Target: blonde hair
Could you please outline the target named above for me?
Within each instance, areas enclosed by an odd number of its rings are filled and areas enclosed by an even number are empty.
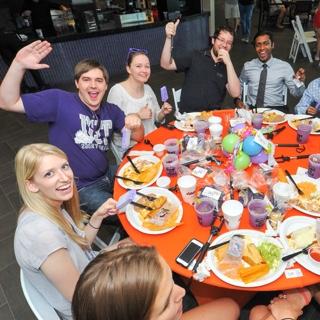
[[[133,245],[119,248],[115,250],[101,253],[95,259],[90,262],[82,273],[77,283],[73,297],[72,304],[73,316],[75,320],[149,320],[158,294],[160,289],[160,283],[163,276],[163,267],[160,261],[160,257],[154,247],[140,247]]]
[[[15,167],[16,177],[20,194],[24,204],[20,212],[27,208],[40,215],[49,219],[63,230],[75,242],[84,249],[89,247],[88,241],[84,238],[75,233],[72,227],[57,208],[50,204],[44,196],[39,192],[31,192],[27,187],[26,182],[32,180],[42,159],[46,156],[51,155],[59,157],[67,160],[66,154],[61,150],[53,145],[42,143],[37,143],[24,146],[17,152],[15,159]],[[63,206],[69,214],[75,223],[79,228],[83,229],[83,223],[85,220],[85,215],[80,211],[79,198],[75,183],[73,185],[73,195],[71,199],[63,203]]]

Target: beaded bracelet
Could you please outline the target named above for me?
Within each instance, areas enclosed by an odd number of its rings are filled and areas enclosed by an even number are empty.
[[[96,227],[91,224],[89,220],[88,225],[94,229],[98,229],[96,230],[100,229],[100,227]]]

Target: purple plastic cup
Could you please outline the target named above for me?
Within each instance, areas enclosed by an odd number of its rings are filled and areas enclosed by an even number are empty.
[[[320,154],[313,154],[309,156],[308,169],[308,175],[312,178],[316,179],[320,178]]]
[[[305,143],[307,142],[312,129],[312,126],[307,124],[300,124],[297,128],[297,142],[300,143]]]
[[[263,116],[263,115],[259,113],[255,113],[254,115],[253,113],[252,120],[252,124],[253,128],[257,129],[261,129],[262,128]]]
[[[179,162],[178,157],[176,154],[168,154],[162,159],[166,174],[170,177],[173,176],[177,176]]]
[[[205,133],[206,130],[209,126],[208,122],[204,120],[198,120],[194,122],[194,126],[195,130],[198,134]]]
[[[265,224],[267,217],[268,214],[267,209],[267,202],[261,199],[253,199],[248,203],[249,217],[250,225],[255,228],[259,228],[261,227]]]
[[[178,139],[172,138],[168,139],[164,142],[164,144],[168,154],[174,154],[178,155],[179,153],[179,144]]]
[[[215,214],[215,208],[213,200],[209,198],[198,198],[194,206],[194,208],[196,212],[199,223],[203,226],[209,226],[212,224]]]

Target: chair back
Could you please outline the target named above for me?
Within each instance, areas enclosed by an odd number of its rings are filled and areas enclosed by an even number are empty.
[[[174,102],[175,110],[174,114],[176,118],[179,118],[179,115],[181,115],[179,109],[179,105],[178,105],[181,99],[181,92],[182,90],[181,89],[175,90],[173,87],[172,89],[173,96]]]
[[[29,281],[25,276],[22,269],[20,269],[20,279],[22,290],[27,301],[32,311],[38,320],[60,320],[60,318],[55,310],[45,299],[38,291]]]

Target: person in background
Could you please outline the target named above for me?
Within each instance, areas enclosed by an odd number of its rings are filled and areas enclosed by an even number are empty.
[[[155,122],[163,122],[166,116],[172,111],[172,107],[168,102],[164,102],[160,109],[155,93],[151,87],[145,83],[149,80],[151,73],[150,62],[146,50],[140,49],[130,48],[128,54],[126,68],[129,77],[124,81],[113,86],[110,90],[107,99],[108,102],[116,105],[126,114],[134,113],[139,116],[143,124],[145,135],[156,129]],[[121,154],[121,135],[115,131],[113,138],[114,143]],[[131,147],[136,141],[131,140]]]
[[[28,37],[24,34],[20,34],[16,26],[15,17],[18,16],[22,8],[19,4],[13,1],[4,0],[0,0],[0,54],[5,64],[9,67],[14,59],[18,51],[27,44]],[[31,92],[39,90],[47,89],[49,87],[42,78],[38,70],[29,70],[36,87],[31,87],[26,83],[25,79],[21,79],[21,88],[22,92]]]
[[[249,43],[250,39],[251,29],[252,16],[254,7],[254,0],[239,0],[240,18],[241,22],[242,36],[241,41],[247,43]]]
[[[44,298],[59,314],[62,319],[72,319],[71,308],[71,300],[80,274],[89,262],[97,255],[90,247],[99,229],[103,219],[110,215],[117,214],[116,201],[110,198],[95,211],[89,219],[80,211],[78,194],[74,180],[74,176],[66,155],[63,151],[52,145],[39,143],[24,146],[18,152],[15,159],[15,170],[19,190],[23,203],[19,216],[14,239],[14,250],[17,261],[27,279]],[[129,241],[125,240],[117,244],[123,244]]]
[[[127,246],[98,255],[86,268],[80,277],[76,287],[72,302],[74,320],[177,320],[181,319],[186,320],[234,320],[239,318],[239,307],[233,300],[226,298],[218,299],[183,313],[182,308],[182,299],[186,291],[173,282],[171,270],[166,262],[156,251],[154,247],[147,247]]]
[[[295,107],[295,113],[300,114],[306,114],[314,116],[318,114],[319,117],[320,113],[320,78],[317,78],[309,83],[308,87],[307,87],[298,103]]]
[[[284,85],[288,88],[291,94],[297,97],[301,97],[305,89],[304,80],[305,82],[305,72],[303,68],[299,68],[296,74],[288,62],[272,57],[272,51],[274,48],[273,34],[268,31],[259,31],[254,37],[253,43],[257,54],[257,58],[245,63],[241,72],[240,77],[241,88],[243,89],[244,84],[248,85],[247,100],[248,106],[255,107],[256,103],[261,73],[265,65],[267,73],[264,95],[263,105],[257,107],[268,107],[280,110],[286,113],[288,112],[287,106],[284,106],[283,101],[283,95]],[[240,98],[236,98],[235,103],[236,107],[244,107],[244,105]]]
[[[179,106],[180,112],[191,112],[208,111],[216,109],[220,109],[227,92],[234,98],[240,95],[240,83],[231,60],[229,53],[232,47],[234,38],[232,29],[228,27],[220,27],[216,29],[211,41],[212,47],[207,50],[194,52],[183,56],[171,55],[171,47],[172,37],[175,36],[179,21],[178,19],[175,23],[171,22],[167,23],[165,29],[166,37],[160,60],[161,67],[167,70],[177,70],[185,73],[185,79],[182,87],[181,100]]]
[[[89,213],[95,212],[106,199],[112,197],[113,191],[113,177],[116,167],[110,166],[106,154],[109,147],[111,137],[114,131],[120,131],[125,127],[131,130],[131,138],[140,142],[144,136],[144,130],[140,118],[135,114],[126,115],[116,106],[102,101],[106,92],[109,80],[107,71],[98,61],[86,59],[78,63],[75,68],[75,84],[78,91],[74,93],[56,89],[52,89],[32,94],[20,95],[20,83],[26,70],[31,70],[50,68],[47,64],[40,63],[52,50],[50,42],[38,40],[25,47],[18,52],[0,86],[0,108],[9,111],[25,113],[30,121],[49,123],[49,142],[61,148],[67,155],[75,175],[80,197],[80,202],[84,210]]]
[[[233,30],[235,34],[238,30],[240,26],[240,14],[238,0],[225,0],[225,14],[226,24],[233,29]]]
[[[319,61],[320,59],[320,0],[315,11],[313,18],[313,27],[315,31],[317,40],[316,51],[314,58],[315,61]]]
[[[281,30],[285,28],[284,27],[283,23],[284,19],[287,14],[288,11],[284,5],[283,5],[281,0],[270,0],[270,13],[268,14],[272,15],[276,15],[277,13],[276,28],[277,28]]]

